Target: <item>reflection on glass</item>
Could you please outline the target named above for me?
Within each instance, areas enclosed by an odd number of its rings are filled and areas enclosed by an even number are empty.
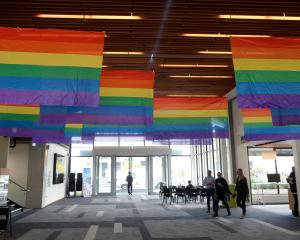
[[[122,191],[127,192],[127,185],[126,178],[130,170],[129,157],[117,157],[116,160],[116,191],[118,192]]]
[[[156,156],[152,158],[153,166],[153,189],[152,189],[154,193],[158,193],[160,190],[160,185],[161,183],[165,183],[164,170],[164,164],[163,166],[164,157],[162,156]]]
[[[136,189],[145,190],[147,186],[146,185],[146,170],[147,158],[145,157],[132,157],[132,174],[134,179],[133,184],[133,189]]]
[[[110,193],[111,191],[111,157],[99,157],[98,160],[98,192],[101,193]]]
[[[189,179],[190,181],[191,179],[191,160],[190,156],[172,156],[171,159],[171,169],[172,185],[178,186],[181,185],[187,185]]]

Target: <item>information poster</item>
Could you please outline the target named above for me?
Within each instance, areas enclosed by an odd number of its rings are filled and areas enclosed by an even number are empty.
[[[92,195],[92,183],[91,168],[83,168],[83,196],[86,197],[91,197]]]

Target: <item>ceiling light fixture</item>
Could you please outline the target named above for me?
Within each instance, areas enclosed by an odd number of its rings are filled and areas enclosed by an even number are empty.
[[[239,34],[223,34],[219,33],[215,34],[205,34],[189,33],[183,33],[185,34],[181,34],[181,36],[188,37],[215,37],[213,38],[220,37],[224,38],[235,37],[262,37],[266,38],[267,37],[272,37],[269,35],[255,35]]]
[[[218,18],[227,19],[239,19],[256,20],[280,20],[285,21],[283,20],[290,21],[300,21],[300,17],[294,16],[287,16],[284,14],[281,16],[269,16],[251,15],[218,15]]]
[[[230,66],[228,65],[213,65],[197,64],[161,64],[158,66],[162,67],[171,68],[175,67],[173,68],[182,68],[180,67],[185,68],[225,68]]]
[[[112,15],[78,15],[60,14],[37,14],[36,17],[39,18],[48,18],[67,19],[79,19],[98,20],[140,20],[144,18],[140,16],[128,15],[130,16]]]
[[[169,97],[218,97],[218,95],[166,95]]]
[[[128,52],[124,51],[104,51],[104,54],[109,55],[142,55],[145,53],[141,52],[130,52],[126,51]]]
[[[233,77],[231,76],[224,76],[208,75],[171,75],[168,77],[173,78],[216,78],[229,79]]]
[[[230,51],[211,51],[207,50],[205,51],[198,51],[199,54],[213,54],[226,55],[230,55],[233,53]]]

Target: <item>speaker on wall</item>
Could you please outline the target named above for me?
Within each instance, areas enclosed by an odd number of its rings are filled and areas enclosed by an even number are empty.
[[[75,173],[70,173],[69,176],[69,192],[75,192]]]
[[[82,173],[77,173],[76,189],[76,191],[82,191],[82,186],[83,188],[82,184],[83,186],[82,181]]]

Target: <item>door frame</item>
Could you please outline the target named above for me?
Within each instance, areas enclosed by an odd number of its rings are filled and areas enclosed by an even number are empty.
[[[150,175],[153,165],[150,166],[152,156],[165,156],[166,162],[170,157],[172,151],[169,147],[163,146],[153,146],[149,147],[94,147],[93,152],[93,162],[94,166],[93,171],[93,196],[102,195],[116,195],[116,157],[127,157],[125,156],[134,157],[147,157],[146,171],[147,177],[146,175],[147,190],[148,194],[152,192],[151,188],[153,187],[150,180],[154,174]],[[111,157],[111,193],[101,194],[98,193],[98,183],[99,185],[98,178],[98,170],[99,166],[97,166],[97,157]],[[166,164],[167,169],[168,168],[168,164]],[[153,178],[152,181],[153,183]]]

